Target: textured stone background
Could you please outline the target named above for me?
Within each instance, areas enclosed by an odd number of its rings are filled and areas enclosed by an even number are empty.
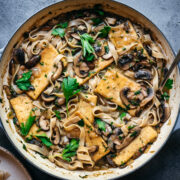
[[[164,34],[172,46],[176,53],[180,47],[180,0],[140,0],[121,0],[120,2],[124,3],[130,6],[139,11],[146,16],[155,23]],[[174,131],[167,143],[156,157],[152,159],[149,163],[134,173],[125,177],[121,180],[132,180],[136,179],[141,180],[147,179],[146,180],[180,180],[180,122],[179,120]],[[13,34],[23,22],[25,22],[28,18],[41,9],[58,1],[59,0],[0,0],[0,48],[4,47]],[[23,158],[12,146],[5,135],[2,129],[0,129],[0,145],[5,147],[14,153],[29,171],[33,179],[53,180],[55,179],[36,169]]]

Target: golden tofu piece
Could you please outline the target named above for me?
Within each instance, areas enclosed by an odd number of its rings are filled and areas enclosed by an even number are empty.
[[[41,58],[40,63],[38,63],[35,67],[41,70],[41,72],[40,76],[33,79],[31,83],[34,86],[35,90],[31,91],[27,91],[27,94],[32,98],[35,100],[36,100],[43,90],[48,86],[49,82],[47,78],[47,76],[51,71],[53,67],[54,61],[54,60],[58,54],[57,50],[51,45],[49,44],[41,53]],[[43,65],[39,64],[41,63],[45,64]]]
[[[157,137],[158,135],[156,131],[152,127],[148,126],[142,129],[138,137],[133,141],[118,154],[113,160],[114,161],[116,165],[123,165],[121,164],[125,163],[133,157],[133,155],[139,151],[139,149],[144,147],[149,143],[153,142]]]
[[[93,112],[92,112],[95,105],[96,105],[97,101],[97,96],[89,94],[82,94],[81,95],[83,98],[84,99],[80,99],[78,110],[92,125],[94,121],[94,119]]]
[[[120,106],[125,108],[125,107],[120,97],[120,92],[123,88],[128,87],[132,90],[130,91],[134,91],[134,92],[140,89],[141,88],[140,84],[139,84],[132,80],[124,76],[119,70],[114,68],[107,71],[103,78],[99,83],[95,90],[96,93],[98,93],[108,99],[114,102]],[[128,112],[133,116],[135,115],[135,111],[131,110]]]
[[[111,41],[114,45],[119,55],[126,53],[126,52],[134,46],[139,43],[139,39],[130,21],[126,21],[126,22],[117,26],[111,28],[111,30],[109,34],[109,37]],[[126,30],[127,28],[128,30],[128,31]]]
[[[81,85],[88,81],[90,79],[94,76],[100,71],[107,67],[114,61],[113,58],[109,59],[110,60],[105,60],[101,58],[100,58],[96,61],[94,70],[89,72],[89,76],[85,78],[84,79],[77,76],[77,75],[73,78],[76,78],[78,83]]]
[[[25,123],[23,124],[25,124],[29,116],[31,111],[32,111],[33,106],[32,101],[27,95],[20,95],[10,100],[10,102],[15,112],[17,118],[19,122],[19,124]],[[33,124],[33,125],[30,130],[28,134],[28,135],[32,135],[37,134],[37,130],[39,129],[36,124]]]
[[[10,100],[10,102],[15,112],[17,118],[19,122],[19,124],[24,123],[26,122],[28,118],[33,107],[32,102],[32,100],[26,95],[20,95]]]

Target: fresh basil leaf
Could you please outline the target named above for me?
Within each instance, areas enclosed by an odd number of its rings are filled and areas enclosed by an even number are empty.
[[[30,114],[25,124],[23,122],[20,127],[20,131],[23,136],[26,136],[29,132],[29,131],[33,124],[35,120],[36,116],[32,116],[32,112],[30,112]]]
[[[172,89],[173,85],[173,79],[168,79],[166,83],[165,82],[165,87],[168,89]]]
[[[32,86],[30,82],[30,80],[32,73],[32,71],[28,71],[28,72],[22,74],[22,78],[21,78],[17,80],[16,81],[16,85],[17,85],[19,89],[24,90],[29,90],[30,86],[31,88]]]
[[[64,78],[63,81],[62,86],[63,92],[66,100],[67,114],[68,112],[68,107],[67,107],[69,99],[74,95],[80,92],[79,85],[79,83],[77,83],[77,80],[73,78],[69,77],[68,78]]]
[[[60,121],[61,119],[60,112],[56,110],[54,112],[56,116]]]
[[[100,32],[98,36],[104,38],[106,38],[107,37],[109,32],[111,29],[111,27],[109,26],[104,26],[104,28],[100,30]]]
[[[58,36],[59,35],[62,39],[64,37],[65,33],[65,32],[64,28],[57,28],[52,30],[52,35]]]
[[[41,134],[37,134],[36,137],[42,141],[42,143],[48,147],[52,146],[53,144],[52,143],[45,133]]]
[[[99,129],[102,131],[106,132],[105,124],[106,126],[105,122],[100,119],[95,119],[95,123],[97,124]]]

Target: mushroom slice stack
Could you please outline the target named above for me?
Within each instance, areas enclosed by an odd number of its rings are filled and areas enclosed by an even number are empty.
[[[45,119],[44,115],[43,117],[42,115],[38,121],[38,126],[42,129],[40,130],[47,131],[50,129],[50,124],[49,120]]]

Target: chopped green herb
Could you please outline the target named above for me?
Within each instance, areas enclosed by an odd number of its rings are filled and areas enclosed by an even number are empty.
[[[57,26],[63,28],[67,28],[68,26],[68,22],[63,22],[65,23],[61,23],[57,24]]]
[[[94,25],[96,26],[100,24],[101,22],[102,24],[102,19],[100,18],[93,18],[92,20]]]
[[[100,30],[100,32],[98,36],[104,38],[106,38],[107,37],[109,32],[111,29],[111,27],[109,26],[104,26],[104,28]]]
[[[143,54],[144,50],[145,49],[141,48],[141,54]]]
[[[52,30],[52,35],[57,36],[59,35],[62,39],[63,38],[65,34],[65,29],[63,28],[57,28]]]
[[[40,62],[40,65],[43,66],[44,66],[44,62]]]
[[[82,127],[84,126],[84,122],[82,118],[79,122],[78,120],[78,125]]]
[[[52,146],[53,144],[52,143],[45,133],[41,134],[37,134],[36,137],[42,141],[42,143],[48,147]]]
[[[135,131],[131,133],[130,137],[135,137],[137,135],[137,131]]]
[[[123,119],[126,115],[127,113],[126,112],[122,112],[120,115],[120,119],[123,120]]]
[[[47,74],[43,75],[47,78]]]
[[[170,96],[169,96],[167,92],[164,92],[161,97],[163,98],[161,99],[168,100]]]
[[[135,125],[130,125],[129,127],[128,125],[128,130],[130,130],[134,128],[135,127],[137,126]]]
[[[69,77],[67,78],[65,78],[63,79],[62,88],[66,101],[67,112],[68,114],[68,102],[71,97],[76,94],[80,92],[79,85],[79,83],[77,83],[77,80],[73,78]]]
[[[122,140],[124,138],[121,136],[119,136],[119,139]]]
[[[31,109],[33,110],[32,111],[34,112],[39,109],[36,107],[35,107]]]
[[[141,93],[141,91],[139,90],[137,91],[136,92],[135,90],[134,95],[137,95]]]
[[[124,51],[127,49],[124,47],[121,49]]]
[[[108,46],[104,46],[106,54],[110,53],[109,52],[109,47]]]
[[[143,153],[142,149],[140,148],[139,147],[139,152],[142,153]]]
[[[71,161],[71,157],[75,156],[76,154],[76,152],[79,146],[79,140],[75,139],[72,139],[68,145],[67,144],[62,153],[62,157],[64,161],[65,160],[69,162]]]
[[[98,129],[102,131],[106,132],[106,128],[105,127],[106,123],[100,119],[95,119],[95,123],[98,125]]]
[[[92,61],[94,58],[94,54],[93,56],[94,50],[94,49],[91,44],[94,43],[94,40],[89,34],[85,33],[81,35],[80,36],[81,42],[83,49],[83,55],[86,59],[88,61]]]
[[[20,130],[21,134],[24,136],[26,136],[27,135],[35,120],[36,116],[32,116],[32,112],[30,112],[30,114],[24,126],[24,123],[21,123]]]
[[[60,112],[56,110],[54,112],[56,116],[60,121],[61,119]]]
[[[23,143],[23,148],[26,152],[27,150],[25,143],[24,145]]]
[[[168,79],[166,83],[165,82],[165,87],[168,89],[172,89],[173,85],[173,79]]]
[[[79,175],[80,178],[84,178],[83,179],[88,177],[88,175],[84,175],[84,176]]]
[[[17,80],[16,81],[16,85],[17,85],[19,89],[27,91],[27,89],[28,91],[30,87],[32,87],[30,80],[32,73],[32,71],[28,71],[28,72],[22,74],[22,78],[21,78]]]

